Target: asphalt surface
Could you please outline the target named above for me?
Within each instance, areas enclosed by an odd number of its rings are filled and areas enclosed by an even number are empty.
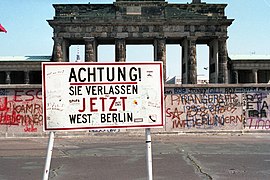
[[[221,134],[217,135],[209,134],[177,135],[152,135],[153,169],[153,180],[182,180],[217,179],[223,180],[227,179],[244,180],[254,179],[259,180],[265,180],[270,179],[270,134]],[[82,180],[86,179],[97,180],[147,180],[146,150],[146,146],[144,134],[105,133],[95,134],[95,135],[79,137],[60,137],[56,136],[54,144],[53,153],[50,170],[49,179],[58,180]],[[35,180],[42,179],[47,151],[48,137],[44,138],[1,138],[0,153],[0,180]]]

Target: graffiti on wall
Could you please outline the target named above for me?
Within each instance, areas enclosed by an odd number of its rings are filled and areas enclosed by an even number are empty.
[[[38,128],[42,127],[43,120],[42,109],[42,94],[41,89],[0,89],[0,126],[5,126],[8,128],[12,128],[16,127],[22,130],[22,132],[37,132]]]
[[[221,130],[242,130],[243,128],[248,129],[270,129],[270,122],[269,103],[270,99],[269,92],[270,88],[254,87],[216,88],[218,87],[210,88],[206,87],[204,88],[200,87],[188,88],[168,88],[165,90],[166,116],[166,131],[185,130],[206,130],[210,129]]]
[[[256,93],[250,93],[245,95],[244,101],[246,105],[244,108],[245,109],[246,117],[246,124],[245,128],[247,129],[262,130],[266,130],[270,129],[270,109],[269,105],[270,97],[269,92],[260,92]]]
[[[176,94],[172,95],[165,95],[166,105],[166,119],[168,126],[165,128],[174,129],[211,129],[216,127],[219,128],[229,128],[231,129],[240,128],[244,118],[242,114],[241,103],[237,94],[181,94]]]

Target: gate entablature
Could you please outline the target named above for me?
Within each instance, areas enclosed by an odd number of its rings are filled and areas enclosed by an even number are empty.
[[[97,46],[100,44],[115,44],[115,61],[126,61],[126,44],[153,44],[154,48],[154,60],[159,60],[164,62],[166,68],[166,44],[178,44],[182,46],[182,82],[195,84],[197,81],[196,44],[205,44],[209,45],[209,54],[214,55],[209,58],[209,67],[212,68],[209,75],[211,83],[227,83],[228,79],[226,38],[228,38],[227,33],[227,29],[233,21],[225,16],[225,10],[226,4],[211,4],[203,3],[199,0],[193,0],[192,3],[184,4],[171,4],[164,1],[166,0],[136,0],[130,1],[122,0],[118,0],[111,4],[54,4],[55,14],[54,19],[47,21],[54,30],[53,40],[54,38],[53,61],[69,61],[68,53],[69,46],[75,43],[85,44],[85,61],[97,61]]]

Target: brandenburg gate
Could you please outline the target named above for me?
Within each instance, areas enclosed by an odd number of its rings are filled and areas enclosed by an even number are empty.
[[[228,37],[227,32],[228,27],[232,24],[233,19],[228,19],[225,15],[225,10],[226,4],[208,4],[199,0],[192,0],[192,2],[184,4],[173,4],[169,3],[164,0],[117,0],[111,4],[54,4],[55,11],[55,15],[52,20],[47,21],[53,29],[53,37],[54,43],[52,61],[65,62],[69,62],[69,46],[74,45],[81,44],[85,45],[85,62],[96,62],[98,58],[97,55],[98,45],[115,45],[115,62],[126,62],[126,45],[152,44],[154,47],[154,61],[163,61],[165,72],[166,68],[166,44],[178,44],[182,49],[182,57],[177,57],[181,61],[182,69],[182,84],[197,84],[197,69],[196,44],[205,44],[209,46],[209,79],[210,83],[228,83],[228,70],[227,63],[228,59],[227,48],[227,41]],[[165,79],[166,72],[163,73]]]

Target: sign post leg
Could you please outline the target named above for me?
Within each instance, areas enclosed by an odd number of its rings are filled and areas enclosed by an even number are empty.
[[[146,128],[145,131],[146,139],[147,155],[147,168],[148,176],[148,180],[153,180],[152,167],[152,154],[151,139],[151,133],[150,128]]]
[[[54,132],[50,132],[49,140],[48,143],[47,154],[45,166],[44,170],[43,179],[44,180],[48,180],[49,173],[51,160],[52,156],[53,147],[54,141]]]

